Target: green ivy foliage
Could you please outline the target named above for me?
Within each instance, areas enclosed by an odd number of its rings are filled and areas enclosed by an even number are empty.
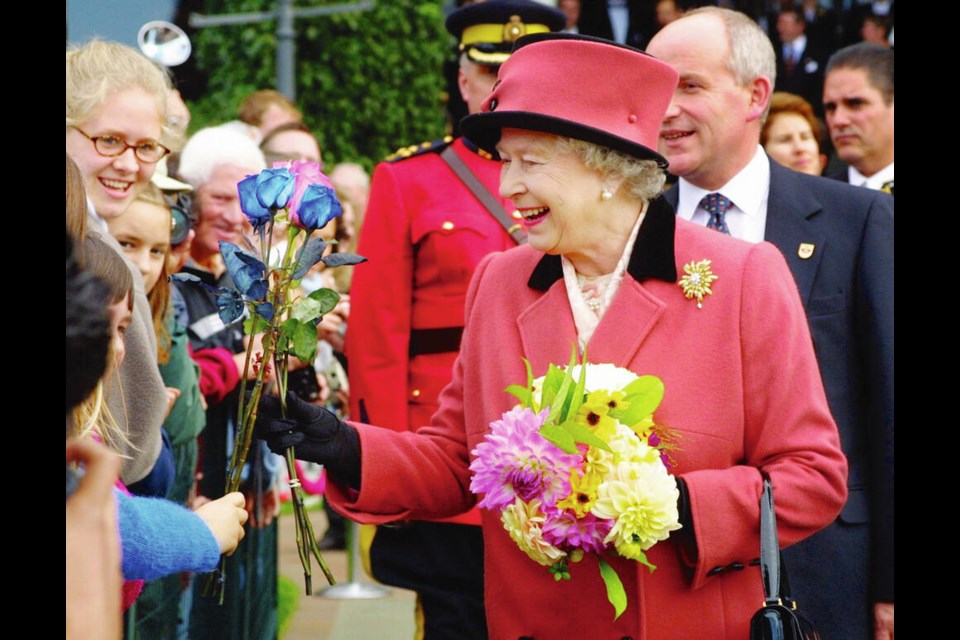
[[[359,161],[369,169],[396,148],[442,137],[445,132],[443,62],[450,55],[453,41],[445,29],[442,0],[376,0],[375,8],[362,12],[296,19],[296,101],[319,140],[327,167],[341,161]],[[206,96],[189,104],[192,114],[191,131],[235,119],[241,99],[258,89],[275,87],[276,21],[258,24],[210,27],[197,30],[192,38],[198,69],[209,76]],[[202,12],[208,15],[268,11],[276,7],[274,0],[206,0]],[[343,3],[336,0],[296,0],[296,8]]]

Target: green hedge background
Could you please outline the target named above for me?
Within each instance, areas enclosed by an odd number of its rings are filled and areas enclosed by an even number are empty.
[[[453,40],[444,27],[443,0],[377,0],[374,8],[363,12],[296,19],[296,102],[305,115],[305,121],[318,136],[326,167],[342,161],[358,161],[368,169],[399,147],[442,137],[448,129],[444,109],[446,95],[442,69],[444,61],[452,56]],[[259,24],[207,27],[191,32],[197,69],[207,76],[207,89],[202,99],[187,102],[192,112],[191,131],[235,119],[241,99],[258,89],[275,88],[276,20]],[[199,12],[209,15],[270,10],[276,6],[272,0],[205,0]],[[339,3],[322,0],[297,0],[296,8]]]

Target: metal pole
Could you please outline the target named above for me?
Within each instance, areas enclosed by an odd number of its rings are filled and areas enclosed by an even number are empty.
[[[295,45],[295,37],[293,0],[279,0],[278,4],[277,27],[277,41],[276,64],[277,86],[279,91],[292,101],[296,101],[296,91],[294,75]]]
[[[348,582],[335,585],[323,589],[318,596],[337,599],[372,599],[385,597],[390,594],[389,589],[378,585],[359,581],[357,574],[360,566],[359,543],[359,524],[348,519],[344,522],[347,541],[348,561]]]

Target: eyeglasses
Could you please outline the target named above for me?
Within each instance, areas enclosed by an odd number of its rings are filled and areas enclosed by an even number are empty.
[[[156,163],[171,151],[155,140],[141,141],[134,145],[129,144],[123,139],[113,135],[91,136],[78,127],[70,125],[93,143],[96,151],[104,157],[115,157],[121,155],[128,149],[133,149],[137,159],[145,163]]]

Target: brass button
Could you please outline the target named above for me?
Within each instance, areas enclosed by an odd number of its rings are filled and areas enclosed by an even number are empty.
[[[449,221],[445,221],[441,226],[443,230],[447,231],[452,230],[455,226],[453,222]]]
[[[419,389],[415,389],[411,391],[411,396],[415,398],[419,397],[421,395],[421,391]]]

